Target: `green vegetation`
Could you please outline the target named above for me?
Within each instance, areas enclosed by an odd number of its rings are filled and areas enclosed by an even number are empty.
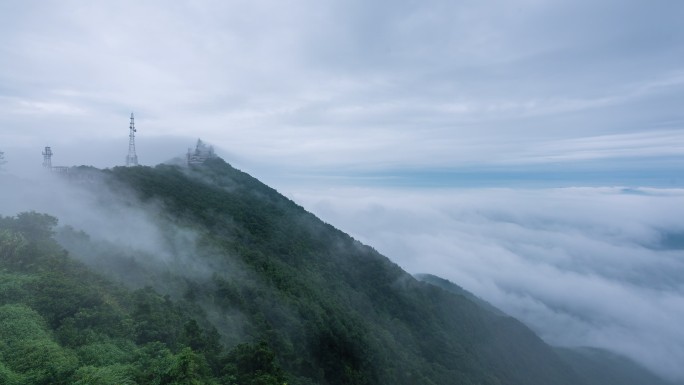
[[[234,383],[220,379],[236,377],[248,381],[268,375],[271,381],[255,382],[261,384],[281,384],[285,381],[280,370],[273,362],[273,354],[266,345],[244,345],[224,354],[217,340],[217,331],[210,327],[201,327],[192,315],[197,309],[185,303],[183,307],[149,288],[131,291],[110,282],[72,259],[52,238],[53,229],[57,222],[55,218],[43,214],[23,213],[13,217],[0,217],[0,384],[191,384]],[[250,364],[263,370],[257,375],[243,370],[237,374],[234,368],[239,363]]]

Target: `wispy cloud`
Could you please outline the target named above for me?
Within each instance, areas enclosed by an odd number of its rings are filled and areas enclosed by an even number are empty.
[[[538,143],[524,149],[517,160],[522,163],[529,162],[565,162],[610,159],[620,159],[662,157],[677,157],[684,152],[684,130],[669,130],[655,129],[648,132],[631,133],[594,136]]]
[[[2,104],[2,113],[9,114],[39,115],[50,118],[56,115],[84,115],[86,111],[81,104],[72,104],[62,101],[40,100],[31,100],[12,97],[0,97],[0,101]]]

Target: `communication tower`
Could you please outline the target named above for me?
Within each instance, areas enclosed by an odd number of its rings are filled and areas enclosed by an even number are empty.
[[[51,159],[53,154],[51,148],[52,147],[46,146],[42,154],[44,156],[43,167],[49,170],[53,169],[52,168],[52,164]]]
[[[135,132],[138,132],[135,128],[134,121],[134,115],[135,114],[131,113],[129,131],[129,147],[128,154],[126,158],[126,167],[138,166],[138,160],[135,148]]]

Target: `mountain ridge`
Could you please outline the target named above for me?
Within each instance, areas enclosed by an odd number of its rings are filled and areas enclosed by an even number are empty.
[[[97,239],[76,228],[62,227],[55,236],[70,255],[115,281],[141,291],[147,286],[196,312],[198,325],[215,328],[225,349],[236,349],[244,343],[263,344],[265,354],[286,373],[290,384],[583,384],[584,380],[549,347],[521,323],[482,309],[476,302],[415,279],[381,254],[314,216],[295,203],[254,178],[217,158],[186,168],[169,165],[150,167],[119,167],[95,172],[99,177],[84,184],[103,204],[113,206],[112,217],[127,207],[147,211],[147,219],[155,230],[137,237],[155,239],[156,249],[142,250],[117,241]],[[108,201],[103,191],[113,192],[119,201]]]
[[[321,315],[323,323],[341,324],[338,329],[328,329],[325,333],[294,341],[313,344],[312,364],[336,366],[339,361],[345,364],[316,380],[336,383],[332,377],[349,370],[353,373],[367,373],[372,382],[415,383],[413,379],[401,378],[399,367],[408,368],[419,366],[430,367],[436,383],[447,383],[455,377],[477,377],[480,383],[507,383],[493,377],[492,373],[504,369],[488,368],[484,359],[501,354],[495,349],[474,351],[477,334],[488,334],[478,326],[485,323],[470,302],[443,296],[416,281],[387,258],[331,226],[322,222],[293,202],[252,177],[235,169],[220,159],[210,159],[204,165],[192,168],[187,179],[181,183],[183,194],[167,194],[179,188],[171,182],[183,180],[184,169],[161,166],[157,168],[165,177],[144,168],[118,168],[111,171],[122,180],[129,180],[141,192],[143,201],[150,198],[161,199],[169,210],[176,213],[193,206],[192,216],[210,224],[210,237],[218,233],[240,240],[227,246],[223,238],[218,241],[242,255],[242,261],[268,280],[267,285],[293,298],[294,307],[302,306],[295,298],[311,296],[316,303],[326,303],[327,298],[335,298],[336,305],[352,316],[328,319]],[[382,322],[385,329],[393,329],[387,318],[397,320],[406,325],[421,325],[413,333],[399,332],[401,327],[379,342],[374,342],[384,331],[373,325]],[[539,370],[544,383],[563,383],[563,376],[574,376],[556,360],[546,367],[563,367],[561,375],[550,375]],[[421,307],[431,301],[446,301],[445,313],[430,317]],[[414,356],[413,360],[385,352],[388,346],[410,346]],[[460,338],[453,338],[444,326],[450,322],[461,328],[472,327],[469,332],[460,331]],[[329,358],[315,359],[330,350],[339,351]],[[538,355],[542,361],[554,356],[553,352]],[[373,322],[370,326],[362,315],[373,315]],[[317,311],[306,305],[297,312]],[[317,286],[314,290],[306,286],[315,281]],[[317,293],[324,293],[325,299],[315,297]],[[515,379],[519,372],[505,375]],[[433,318],[427,326],[423,318]],[[412,365],[409,361],[419,361],[421,365]],[[419,369],[414,375],[425,376]],[[306,323],[305,328],[317,328]],[[382,371],[376,372],[378,366],[384,367]],[[339,383],[348,383],[349,377]],[[280,336],[287,341],[293,338]],[[359,307],[363,312],[353,311]],[[249,249],[242,248],[249,243]]]

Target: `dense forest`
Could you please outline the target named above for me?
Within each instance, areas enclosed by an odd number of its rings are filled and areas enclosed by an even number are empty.
[[[191,168],[168,165],[79,171],[90,175],[72,182],[95,194],[104,189],[118,192],[121,201],[101,203],[144,209],[162,238],[157,252],[91,236],[87,230],[58,225],[57,219],[46,214],[26,213],[0,218],[0,383],[15,384],[331,384],[584,384],[588,383],[550,347],[522,324],[465,293],[450,290],[434,281],[412,277],[379,253],[320,220],[274,190],[217,158]]]
[[[102,277],[69,256],[52,238],[57,219],[44,214],[22,213],[14,217],[0,217],[0,372],[0,384],[142,384],[282,384],[285,380],[282,372],[274,363],[274,354],[265,343],[241,344],[226,352],[221,345],[217,330],[211,326],[199,324],[194,314],[201,311],[188,302],[180,304],[150,289],[129,290]]]

